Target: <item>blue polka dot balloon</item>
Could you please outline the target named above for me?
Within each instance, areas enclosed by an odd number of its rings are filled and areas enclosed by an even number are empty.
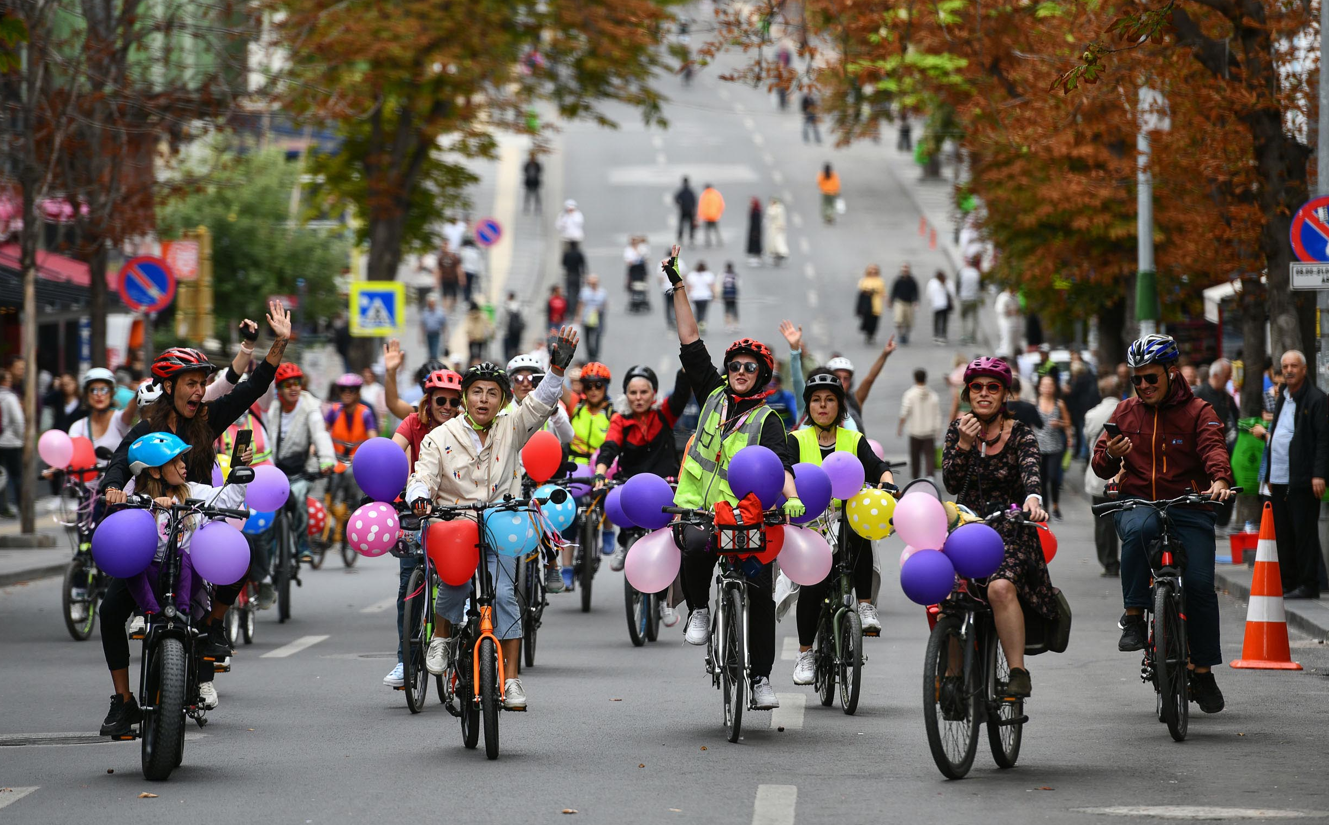
[[[539,545],[539,532],[530,512],[524,511],[503,511],[488,511],[485,516],[486,537],[495,551],[503,555],[514,556],[521,556],[534,550]]]
[[[575,499],[556,485],[544,485],[536,490],[533,497],[540,502],[541,512],[550,522],[556,531],[561,532],[569,527],[576,518],[577,508]],[[561,503],[553,503],[558,498],[562,499]]]
[[[273,524],[275,520],[275,512],[260,512],[251,510],[251,515],[245,522],[241,531],[247,535],[258,535],[267,531]]]

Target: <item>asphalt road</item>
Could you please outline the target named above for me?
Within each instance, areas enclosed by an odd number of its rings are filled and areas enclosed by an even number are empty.
[[[1223,819],[1329,813],[1324,752],[1329,726],[1329,655],[1323,647],[1294,642],[1304,673],[1219,670],[1229,709],[1213,717],[1193,716],[1189,741],[1175,745],[1155,718],[1152,692],[1138,680],[1138,655],[1116,652],[1119,585],[1097,574],[1087,505],[1068,492],[1053,576],[1076,611],[1070,650],[1030,659],[1034,690],[1018,768],[999,772],[983,748],[967,781],[945,782],[929,757],[922,721],[921,671],[927,626],[922,609],[904,600],[895,581],[899,539],[884,541],[883,636],[868,641],[863,694],[856,716],[821,707],[809,689],[791,685],[792,655],[777,661],[774,679],[783,706],[776,714],[748,713],[740,744],[724,741],[720,699],[702,670],[702,650],[681,644],[681,624],[644,649],[631,648],[625,628],[621,576],[601,567],[592,614],[580,614],[573,596],[552,597],[536,666],[524,675],[531,710],[502,716],[502,755],[497,764],[461,747],[458,724],[437,703],[411,716],[402,695],[379,684],[394,662],[396,563],[391,557],[307,573],[288,625],[262,615],[255,645],[241,649],[233,672],[216,679],[222,702],[205,729],[192,728],[183,764],[166,783],[147,783],[140,774],[138,744],[101,742],[93,735],[105,712],[108,683],[98,642],[71,642],[60,621],[57,579],[0,591],[0,820],[41,823],[93,817],[107,825],[220,817],[294,823],[359,822],[426,816],[453,821],[723,822],[1095,822],[1109,813],[1144,822],[1167,806],[1198,806],[1169,813],[1187,818]],[[907,258],[921,274],[943,262],[916,237],[917,215],[879,158],[893,147],[865,145],[842,151],[802,145],[796,113],[777,114],[764,94],[720,85],[705,74],[668,109],[674,125],[667,133],[645,131],[629,117],[619,133],[571,125],[562,138],[564,191],[586,211],[592,262],[612,293],[605,358],[618,374],[634,361],[674,370],[676,341],[666,332],[657,294],[649,316],[627,316],[619,253],[629,233],[647,233],[661,256],[672,235],[670,196],[682,174],[717,183],[729,202],[724,251],[685,251],[718,269],[729,258],[743,271],[742,333],[773,341],[782,316],[802,321],[821,354],[836,346],[864,369],[873,356],[850,328],[855,283],[866,263],[876,261],[889,276]],[[923,365],[935,377],[949,369],[955,350],[923,343],[896,353],[866,409],[869,429],[895,457],[903,454],[892,425],[912,368]],[[791,259],[784,270],[746,269],[741,252],[748,196],[791,200]],[[813,176],[828,158],[841,169],[850,210],[834,228],[820,225]],[[1238,655],[1245,609],[1222,599],[1225,658]],[[725,344],[716,306],[708,340],[716,357]],[[792,647],[792,617],[778,628],[781,651]]]

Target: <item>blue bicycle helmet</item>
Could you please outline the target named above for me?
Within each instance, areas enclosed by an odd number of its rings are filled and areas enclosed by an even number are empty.
[[[1175,340],[1170,336],[1158,334],[1151,334],[1135,341],[1130,345],[1127,355],[1127,365],[1133,369],[1155,363],[1165,365],[1179,360],[1179,351]]]
[[[148,467],[161,467],[189,450],[190,446],[174,434],[166,432],[157,432],[141,436],[132,443],[128,455],[131,472],[136,476]]]

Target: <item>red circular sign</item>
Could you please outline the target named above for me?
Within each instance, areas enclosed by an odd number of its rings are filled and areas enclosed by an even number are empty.
[[[1320,196],[1309,201],[1294,213],[1290,228],[1290,239],[1293,252],[1299,261],[1307,263],[1329,263],[1329,223],[1320,220],[1315,214],[1316,210],[1329,208],[1329,196]]]
[[[119,271],[118,293],[126,306],[132,310],[140,312],[159,312],[172,302],[176,291],[176,278],[169,264],[163,259],[153,256],[138,256],[126,262]]]

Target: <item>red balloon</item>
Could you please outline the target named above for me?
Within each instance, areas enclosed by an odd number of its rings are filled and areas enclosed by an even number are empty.
[[[1051,530],[1039,528],[1038,531],[1039,539],[1044,558],[1046,563],[1050,563],[1057,553],[1058,547],[1058,540]]]
[[[326,526],[327,514],[326,509],[322,501],[311,496],[307,498],[308,527],[307,530],[309,536],[316,536],[321,534]]]
[[[68,466],[70,470],[83,470],[96,467],[95,449],[91,440],[83,436],[73,436],[71,440],[73,447],[73,455]],[[96,470],[78,474],[79,480],[86,482],[94,481],[97,477]]]
[[[785,537],[785,530],[784,525],[774,525],[766,527],[766,549],[762,552],[755,555],[758,560],[764,564],[769,563],[775,559],[784,545]]]
[[[562,464],[562,449],[557,437],[548,431],[538,431],[528,440],[521,453],[523,466],[527,475],[537,484],[543,483],[552,477]]]
[[[462,586],[468,583],[478,567],[479,559],[478,543],[479,537],[477,523],[470,519],[458,519],[451,521],[438,521],[431,523],[427,531],[425,543],[426,550],[442,581],[451,586]]]

